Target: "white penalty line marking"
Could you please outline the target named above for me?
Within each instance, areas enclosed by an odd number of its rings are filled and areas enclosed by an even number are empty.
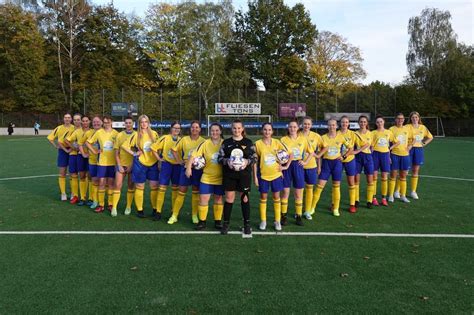
[[[377,237],[400,238],[455,238],[459,239],[474,238],[474,234],[421,234],[387,233],[358,233],[336,232],[259,232],[257,231],[252,233],[253,235],[272,236],[326,236],[359,237]],[[217,235],[221,233],[218,231],[0,231],[0,235]],[[243,235],[240,231],[229,231],[229,234],[234,235]]]
[[[1,178],[0,177],[0,181],[15,180],[28,179],[37,178],[52,177],[56,177],[59,175],[57,174],[51,174],[47,175],[41,175],[33,176],[19,177]]]
[[[419,177],[431,178],[438,179],[456,180],[459,181],[467,181],[474,182],[474,179],[464,178],[447,177],[439,176],[423,175],[419,175]]]

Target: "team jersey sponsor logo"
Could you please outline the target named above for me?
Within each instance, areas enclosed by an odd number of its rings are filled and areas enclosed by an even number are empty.
[[[276,156],[274,154],[268,153],[264,156],[264,164],[268,166],[271,166],[275,164],[276,162]]]
[[[329,146],[328,150],[327,153],[328,151],[328,156],[332,157],[337,156],[339,152],[339,148],[336,146]]]
[[[113,141],[107,140],[109,141],[105,141],[103,146],[103,150],[106,151],[113,151]]]
[[[377,145],[381,147],[388,147],[388,142],[386,138],[379,138],[377,142]]]
[[[401,145],[402,144],[406,144],[406,135],[404,134],[399,134],[397,138]]]
[[[168,158],[173,159],[174,159],[174,156],[172,150],[170,150],[172,149],[168,150],[167,155]]]
[[[293,155],[293,156],[296,160],[297,159],[302,157],[301,150],[299,148],[295,147],[292,149]]]
[[[415,141],[421,143],[423,139],[423,136],[421,134],[417,134],[416,136],[415,134]]]
[[[211,157],[211,163],[216,164],[218,164],[218,155],[219,155],[217,151],[216,153],[214,153]]]
[[[152,142],[150,141],[146,141],[143,145],[143,151],[149,153],[147,152],[151,152],[151,148]]]

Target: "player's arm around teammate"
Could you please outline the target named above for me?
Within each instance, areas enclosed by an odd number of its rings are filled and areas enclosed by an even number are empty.
[[[420,167],[424,164],[424,147],[428,145],[433,139],[432,135],[426,126],[423,125],[420,116],[419,112],[411,112],[409,118],[411,123],[409,126],[412,132],[413,136],[413,145],[410,151],[411,167],[412,176],[411,177],[411,194],[410,194],[413,199],[419,199],[417,192],[418,180]]]
[[[358,147],[358,151],[359,151],[356,155],[356,162],[357,170],[355,178],[356,194],[356,207],[358,206],[359,198],[360,176],[363,170],[366,177],[367,187],[366,192],[367,206],[369,209],[372,208],[372,202],[374,194],[374,185],[373,181],[374,167],[371,149],[372,142],[372,134],[369,129],[368,117],[364,115],[359,117],[358,121],[360,129],[356,133],[359,137],[366,144]]]
[[[69,149],[64,147],[62,143],[64,136],[68,131],[72,131],[75,127],[71,124],[72,118],[71,114],[67,113],[63,117],[63,124],[56,127],[47,137],[48,141],[53,145],[58,152],[57,159],[57,165],[59,172],[58,183],[62,201],[67,201],[66,186],[66,178],[67,170],[69,159]]]
[[[180,172],[178,192],[174,201],[172,208],[172,214],[168,221],[168,224],[175,224],[178,220],[179,213],[183,205],[186,194],[189,186],[192,186],[192,222],[197,225],[198,221],[199,193],[199,185],[202,174],[202,170],[193,169],[191,177],[186,177],[186,164],[189,160],[193,152],[205,139],[200,136],[201,126],[199,121],[192,121],[190,127],[190,135],[181,138],[171,150],[174,157],[181,169]]]
[[[77,138],[80,138],[82,134],[82,126],[81,122],[82,118],[81,114],[73,114],[73,120],[74,130],[65,135],[64,140],[65,145],[70,148],[69,155],[69,160],[68,164],[69,168],[71,191],[71,198],[70,203],[75,204],[79,202],[79,193],[78,170],[78,163],[79,147],[77,143]]]

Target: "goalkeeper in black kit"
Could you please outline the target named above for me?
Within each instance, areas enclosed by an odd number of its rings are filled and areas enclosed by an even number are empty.
[[[249,194],[251,186],[252,174],[252,166],[257,160],[257,156],[255,147],[252,141],[245,137],[245,130],[242,121],[236,119],[232,124],[232,137],[224,140],[219,151],[218,162],[223,165],[223,184],[225,192],[225,199],[223,219],[223,226],[220,234],[226,235],[228,232],[232,209],[235,198],[236,191],[240,192],[242,214],[243,218],[244,226],[243,232],[245,237],[251,237],[252,231],[250,225],[250,211]]]

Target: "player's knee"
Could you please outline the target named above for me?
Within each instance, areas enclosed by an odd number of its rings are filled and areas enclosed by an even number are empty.
[[[248,193],[249,192],[245,192],[241,194],[241,202],[243,203],[247,203],[249,202]]]

